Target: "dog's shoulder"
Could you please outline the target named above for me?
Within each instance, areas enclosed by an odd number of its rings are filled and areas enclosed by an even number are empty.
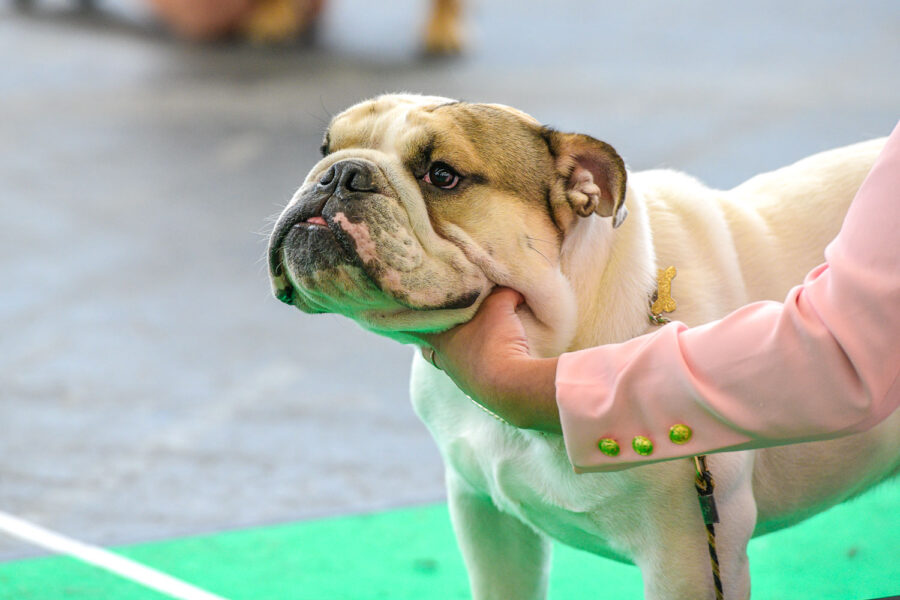
[[[779,199],[794,192],[800,196],[809,194],[810,190],[829,189],[831,193],[839,196],[854,193],[872,166],[884,146],[887,138],[879,138],[816,153],[781,168],[754,176],[733,189],[736,194],[751,197],[764,197],[772,195]]]

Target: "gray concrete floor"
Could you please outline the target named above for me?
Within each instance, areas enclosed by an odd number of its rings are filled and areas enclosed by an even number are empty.
[[[411,351],[331,316],[303,316],[270,298],[262,256],[270,221],[314,162],[327,114],[382,91],[408,90],[516,105],[555,127],[589,133],[615,145],[633,169],[665,166],[683,169],[719,187],[820,150],[888,133],[900,115],[900,4],[889,0],[865,2],[616,2],[505,0],[470,3],[467,16],[469,48],[455,60],[426,61],[417,53],[426,0],[329,2],[315,46],[267,50],[243,46],[186,44],[168,38],[136,4],[100,1],[101,14],[78,16],[69,2],[41,2],[29,15],[0,4],[0,406],[0,508],[89,542],[120,543],[424,502],[443,498],[441,459],[408,405],[406,380]],[[27,556],[37,551],[0,535],[0,559]]]

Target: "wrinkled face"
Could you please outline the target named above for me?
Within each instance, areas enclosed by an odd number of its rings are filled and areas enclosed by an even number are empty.
[[[306,312],[338,312],[377,332],[406,341],[404,332],[442,330],[471,318],[483,298],[498,283],[525,291],[548,277],[558,277],[563,214],[556,205],[565,204],[567,173],[560,174],[558,161],[548,144],[547,131],[525,114],[504,106],[461,103],[434,97],[391,95],[360,103],[335,117],[327,130],[323,147],[324,158],[313,168],[277,222],[270,240],[269,267],[276,296]]]

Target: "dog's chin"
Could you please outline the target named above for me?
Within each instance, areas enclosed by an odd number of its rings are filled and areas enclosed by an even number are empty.
[[[348,317],[367,330],[403,343],[416,343],[421,339],[420,334],[441,332],[468,321],[473,317],[487,293],[477,293],[473,302],[467,306],[458,308],[408,307],[374,287],[362,285],[351,290],[340,289],[335,284],[331,293],[326,296],[322,289],[312,290],[301,288],[294,293],[292,304],[302,311],[310,313],[334,313]],[[355,277],[343,270],[321,276],[335,282]]]
[[[421,342],[421,334],[443,332],[455,326],[466,322],[473,318],[480,303],[480,301],[468,308],[450,309],[424,309],[418,310],[406,308],[398,308],[394,311],[378,310],[363,311],[352,318],[363,327],[371,331],[403,343],[415,344]]]
[[[417,334],[441,332],[472,319],[482,301],[490,292],[491,286],[449,294],[438,286],[440,294],[432,290],[408,291],[400,297],[381,288],[367,272],[348,259],[341,248],[329,247],[330,241],[316,241],[307,246],[285,249],[285,271],[290,291],[276,290],[282,300],[307,313],[334,313],[348,317],[366,329],[404,343],[416,343],[419,339]]]

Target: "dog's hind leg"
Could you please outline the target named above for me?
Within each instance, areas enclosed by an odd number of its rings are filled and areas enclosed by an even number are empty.
[[[451,517],[456,535],[468,572],[473,600],[544,600],[546,596],[550,566],[551,545],[547,539],[512,515],[499,510],[490,498],[474,490],[449,466],[447,472],[447,487]]]

